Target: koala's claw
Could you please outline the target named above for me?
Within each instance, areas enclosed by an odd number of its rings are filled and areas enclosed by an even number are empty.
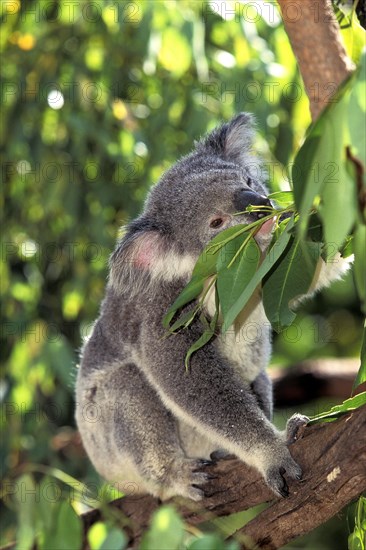
[[[283,476],[284,468],[277,469],[273,468],[266,474],[266,479],[267,483],[274,492],[278,495],[285,498],[289,496],[289,491],[287,483]]]
[[[281,467],[272,467],[267,473],[265,477],[267,483],[274,492],[280,496],[285,497],[289,497],[289,489],[286,481],[284,477],[283,478],[285,471],[289,478],[300,480],[302,477],[302,470],[300,466],[294,461],[290,454],[283,460]]]
[[[171,489],[167,492],[166,497],[167,498],[174,495],[189,498],[195,501],[200,501],[205,497],[205,493],[202,487],[203,486],[215,477],[202,469],[214,463],[212,461],[205,459],[184,459],[174,464],[174,468],[171,470],[167,484]]]
[[[193,472],[197,471],[202,467],[213,465],[215,463],[211,460],[205,459],[199,459],[195,462],[197,463],[197,468],[192,470]]]
[[[299,413],[295,413],[287,422],[286,429],[286,441],[287,445],[291,445],[301,437],[305,428],[308,423],[310,419],[306,416]]]
[[[217,449],[210,454],[210,458],[215,462],[219,460],[229,460],[235,458],[235,455],[234,455],[223,449]]]

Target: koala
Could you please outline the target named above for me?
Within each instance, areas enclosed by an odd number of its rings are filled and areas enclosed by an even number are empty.
[[[190,279],[195,262],[209,241],[225,228],[259,219],[260,213],[233,214],[244,211],[249,204],[268,205],[267,190],[261,178],[260,163],[252,153],[253,123],[251,115],[242,113],[222,125],[195,144],[194,150],[169,169],[149,194],[142,214],[129,224],[110,259],[110,274],[99,317],[82,351],[76,386],[76,419],[85,449],[97,471],[106,479],[117,484],[125,492],[148,492],[162,499],[179,496],[199,501],[204,495],[204,486],[210,477],[204,470],[210,458],[232,454],[258,470],[276,495],[288,496],[288,486],[284,477],[301,479],[302,471],[289,452],[288,444],[296,438],[298,428],[309,420],[298,414],[289,420],[286,431],[280,432],[271,422],[273,406],[271,381],[266,372],[271,352],[271,329],[266,318],[259,288],[225,335],[219,334],[191,357],[189,373],[185,371],[184,362],[187,351],[204,330],[199,317],[187,328],[167,337],[162,321],[167,310]],[[323,264],[317,272],[313,290],[341,276],[347,267],[341,261],[330,266]],[[255,237],[263,252],[270,242],[272,226],[266,222]],[[213,314],[213,299],[208,292],[203,305],[208,316]],[[249,327],[257,327],[255,338],[248,336]]]

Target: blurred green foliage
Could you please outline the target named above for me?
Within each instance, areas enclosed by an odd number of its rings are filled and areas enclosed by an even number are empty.
[[[1,0],[1,70],[2,120],[1,133],[3,198],[6,219],[2,233],[1,278],[2,321],[1,350],[5,372],[0,386],[3,403],[1,464],[6,476],[32,462],[59,468],[89,483],[97,478],[83,452],[75,430],[73,386],[79,349],[97,314],[104,290],[108,259],[120,227],[139,212],[148,189],[177,157],[189,151],[195,138],[238,111],[253,111],[258,121],[257,149],[262,153],[272,190],[287,190],[289,165],[310,121],[308,103],[298,73],[298,68],[274,4],[237,4],[237,13],[229,3],[182,1],[48,0]],[[295,325],[276,339],[274,360],[286,364],[312,356],[357,354],[360,346],[361,323],[351,274],[344,282],[336,284],[303,309]],[[2,517],[2,543],[15,538],[16,505],[7,507]],[[104,524],[94,530],[99,538]],[[316,548],[334,548],[323,543]]]

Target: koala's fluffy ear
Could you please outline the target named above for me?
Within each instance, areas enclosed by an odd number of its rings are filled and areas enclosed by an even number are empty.
[[[241,113],[232,118],[229,122],[225,123],[210,133],[199,142],[196,147],[197,151],[203,153],[208,150],[224,159],[244,166],[248,161],[248,154],[251,149],[254,131],[254,119],[252,115],[248,113]]]
[[[143,218],[139,218],[130,224],[126,234],[120,241],[110,259],[110,283],[117,292],[128,291],[129,295],[148,290],[151,282],[157,279],[171,280],[178,276],[187,276],[191,274],[195,262],[194,258],[180,255],[175,251],[170,238],[162,230]]]
[[[110,259],[110,283],[116,288],[120,288],[126,285],[131,289],[131,285],[135,285],[139,279],[148,277],[152,270],[164,253],[164,239],[157,231],[150,227],[142,220],[135,220],[128,229],[126,233],[119,242]]]

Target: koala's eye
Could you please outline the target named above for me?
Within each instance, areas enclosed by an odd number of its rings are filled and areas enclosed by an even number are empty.
[[[214,218],[210,223],[210,227],[213,228],[217,228],[223,225],[224,221],[222,218]]]
[[[251,178],[248,178],[247,180],[247,184],[250,188],[252,186],[252,182],[253,183]]]

